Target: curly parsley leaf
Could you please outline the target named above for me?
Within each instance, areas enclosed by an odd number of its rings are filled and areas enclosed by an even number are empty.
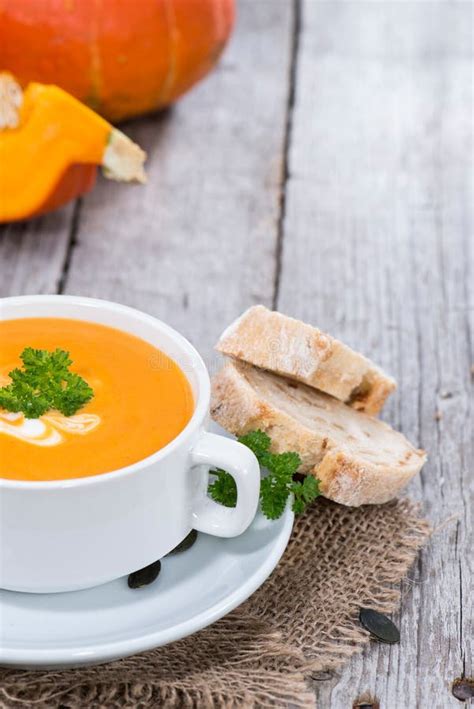
[[[238,438],[239,442],[248,447],[256,456],[259,460],[268,454],[271,444],[271,439],[267,434],[260,430],[255,430],[243,435]]]
[[[300,456],[295,452],[271,453],[271,438],[261,430],[256,430],[239,437],[239,442],[247,446],[256,456],[261,466],[269,472],[261,481],[260,498],[262,512],[269,519],[277,519],[283,514],[289,495],[293,493],[293,504],[292,508],[295,514],[301,514],[305,509],[320,493],[318,480],[310,475],[301,482],[292,479],[301,464]],[[237,499],[237,489],[233,477],[224,470],[216,470],[211,473],[217,477],[209,486],[209,495],[217,502],[229,507],[235,506]]]
[[[301,458],[296,452],[284,452],[279,454],[270,454],[266,461],[266,466],[269,471],[277,480],[289,483],[301,464]]]
[[[234,478],[224,470],[218,469],[211,472],[217,478],[208,486],[208,491],[212,499],[227,507],[235,507],[237,500],[237,488]]]
[[[269,475],[263,478],[261,482],[260,496],[261,508],[264,515],[269,519],[276,520],[283,514],[289,494],[288,486],[269,474]]]
[[[21,357],[23,368],[16,368],[9,373],[11,382],[0,389],[0,407],[12,412],[21,412],[28,418],[38,418],[49,410],[58,410],[66,416],[70,416],[87,403],[93,396],[93,390],[82,377],[68,369],[72,363],[67,351],[59,349],[49,351],[28,347],[23,350]]]
[[[312,476],[306,476],[303,482],[294,481],[291,487],[291,491],[294,495],[293,504],[293,511],[297,514],[301,514],[308,504],[309,504],[320,495],[319,483],[320,481]]]

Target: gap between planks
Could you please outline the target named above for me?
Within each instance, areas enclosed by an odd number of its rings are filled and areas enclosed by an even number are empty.
[[[288,93],[283,142],[282,169],[276,239],[275,258],[274,285],[272,301],[272,309],[277,310],[280,285],[280,279],[282,264],[282,255],[286,209],[286,189],[289,177],[289,153],[291,144],[293,123],[293,114],[295,102],[296,84],[301,28],[301,0],[293,0],[293,7],[291,47],[291,52],[288,79]]]
[[[82,198],[78,198],[75,202],[71,219],[70,231],[69,231],[67,247],[60,277],[58,282],[57,293],[61,295],[64,294],[67,284],[68,277],[74,250],[78,242],[77,237],[79,229],[81,211],[83,202]]]

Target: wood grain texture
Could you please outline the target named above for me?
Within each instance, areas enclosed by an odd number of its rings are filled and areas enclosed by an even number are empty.
[[[473,412],[472,402],[473,327],[472,152],[473,147],[472,42],[472,8],[468,3],[308,2],[303,3],[286,194],[278,299],[278,309],[317,324],[377,360],[399,380],[399,389],[386,410],[387,419],[429,452],[430,461],[407,492],[422,502],[425,513],[436,526],[450,520],[435,536],[403,588],[403,605],[398,619],[402,635],[401,646],[372,645],[348,665],[339,680],[315,683],[321,708],[345,709],[367,691],[386,709],[404,706],[437,709],[459,706],[450,691],[451,681],[463,674],[472,675],[472,603]]]
[[[243,0],[235,36],[218,70],[169,113],[128,124],[124,129],[149,151],[149,182],[145,189],[102,181],[83,202],[24,225],[3,227],[0,232],[0,294],[66,292],[114,299],[147,310],[176,326],[196,344],[213,368],[211,348],[222,328],[247,306],[260,301],[317,324],[374,358],[399,380],[399,389],[387,407],[386,418],[429,452],[430,462],[407,492],[418,499],[434,525],[448,523],[437,532],[404,585],[400,624],[403,643],[393,647],[372,644],[337,677],[315,683],[320,709],[346,709],[366,691],[378,698],[382,709],[459,707],[449,690],[455,676],[472,674],[472,609],[473,409],[471,368],[474,362],[473,167],[472,6],[467,2],[303,1],[298,23],[298,0]]]
[[[292,38],[292,7],[290,3],[263,0],[240,3],[236,33],[217,71],[169,113],[124,126],[127,133],[148,151],[147,171],[150,179],[146,187],[119,185],[104,181],[85,199],[65,291],[113,299],[145,310],[174,325],[200,349],[210,365],[212,347],[223,327],[250,303],[272,301],[281,185],[282,180],[285,125]]]
[[[60,287],[67,260],[69,244],[73,236],[75,205],[72,204],[54,213],[28,222],[0,226],[0,296],[57,293]]]

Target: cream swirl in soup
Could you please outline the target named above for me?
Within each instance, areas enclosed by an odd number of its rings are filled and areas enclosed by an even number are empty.
[[[8,435],[27,443],[38,446],[56,446],[67,440],[64,434],[83,435],[95,429],[101,422],[100,416],[93,414],[82,414],[66,417],[59,413],[46,414],[36,419],[28,419],[21,413],[0,412],[0,432]]]
[[[9,372],[22,367],[21,353],[27,348],[54,352],[58,349],[68,353],[71,361],[69,371],[81,377],[92,389],[94,396],[70,416],[63,415],[56,409],[47,411],[38,418],[29,418],[0,407],[0,478],[27,481],[61,480],[91,476],[116,471],[145,459],[171,442],[187,425],[194,411],[194,399],[191,387],[183,371],[169,356],[151,343],[132,334],[101,324],[81,320],[57,318],[25,318],[0,321],[0,387],[10,384]]]

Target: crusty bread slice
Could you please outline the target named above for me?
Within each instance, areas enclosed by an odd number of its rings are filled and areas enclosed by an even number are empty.
[[[307,386],[241,362],[229,360],[213,379],[211,414],[215,421],[235,435],[241,435],[251,430],[260,429],[268,433],[272,440],[273,452],[297,451],[302,459],[301,472],[314,474],[320,480],[323,495],[342,504],[353,506],[386,502],[395,496],[402,487],[419,471],[426,459],[424,451],[415,449],[403,436],[378,419],[356,411],[332,397]]]
[[[387,397],[396,387],[395,381],[364,356],[354,351],[342,343],[312,326],[268,309],[260,304],[250,308],[225,330],[216,346],[217,350],[223,354],[304,383],[328,393],[358,410],[374,415],[380,411]]]

